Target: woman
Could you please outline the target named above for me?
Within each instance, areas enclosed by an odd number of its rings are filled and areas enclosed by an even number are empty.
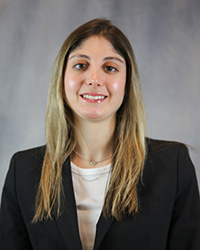
[[[179,143],[171,142],[157,141],[145,138],[145,115],[138,72],[134,54],[129,42],[122,32],[107,20],[101,19],[95,19],[81,26],[69,35],[60,50],[54,65],[50,87],[47,109],[46,122],[46,146],[32,149],[17,153],[13,156],[2,194],[0,242],[3,250],[12,249],[27,249],[46,250],[64,249],[77,250],[81,249],[116,250],[128,249],[171,250],[197,250],[200,246],[200,204],[197,184],[194,169],[185,146]]]

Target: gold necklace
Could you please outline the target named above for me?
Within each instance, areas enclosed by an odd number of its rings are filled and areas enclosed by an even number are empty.
[[[108,157],[102,160],[98,161],[93,160],[91,161],[87,159],[86,159],[79,154],[79,153],[74,150],[75,154],[76,154],[82,159],[89,162],[92,166],[94,166],[99,163],[106,161],[106,160],[111,158],[114,156],[112,155],[111,155]]]

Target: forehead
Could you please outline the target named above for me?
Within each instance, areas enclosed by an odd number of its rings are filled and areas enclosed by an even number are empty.
[[[92,36],[86,39],[82,42],[81,42],[79,46],[74,49],[70,54],[75,54],[79,52],[84,51],[90,53],[98,52],[99,51],[100,53],[104,52],[106,53],[117,54],[120,56],[121,56],[116,50],[113,46],[111,42],[107,40],[104,36],[94,35],[96,36]]]

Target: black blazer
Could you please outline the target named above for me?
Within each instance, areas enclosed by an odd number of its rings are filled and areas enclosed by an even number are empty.
[[[101,215],[97,225],[94,249],[103,250],[200,250],[200,202],[196,178],[194,168],[189,157],[187,148],[183,144],[160,141],[148,140],[148,156],[144,168],[144,172],[142,180],[138,186],[139,204],[139,213],[133,216],[126,216],[119,222],[112,218],[106,219]],[[69,157],[65,162],[63,166],[63,182],[65,194],[63,212],[61,216],[57,219],[34,224],[30,223],[34,215],[34,210],[35,196],[40,176],[45,149],[45,147],[41,147],[16,153],[12,159],[3,190],[0,217],[0,250],[28,250],[32,249],[37,250],[82,250],[79,234],[77,219],[76,206],[73,188]]]

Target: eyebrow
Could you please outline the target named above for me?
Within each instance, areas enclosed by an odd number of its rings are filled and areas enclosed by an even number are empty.
[[[104,61],[111,60],[116,60],[124,64],[124,63],[120,58],[116,57],[106,57],[105,56]]]
[[[74,55],[68,58],[71,59],[72,59],[76,57],[80,58],[84,58],[90,60],[91,60],[87,55],[79,54],[78,55]]]
[[[88,60],[91,60],[89,56],[82,54],[79,54],[75,55],[71,55],[73,56],[69,57],[69,60],[77,57],[80,58],[84,58]],[[106,57],[102,60],[104,61],[111,60],[116,60],[124,64],[124,63],[120,58],[111,56],[110,57]]]

